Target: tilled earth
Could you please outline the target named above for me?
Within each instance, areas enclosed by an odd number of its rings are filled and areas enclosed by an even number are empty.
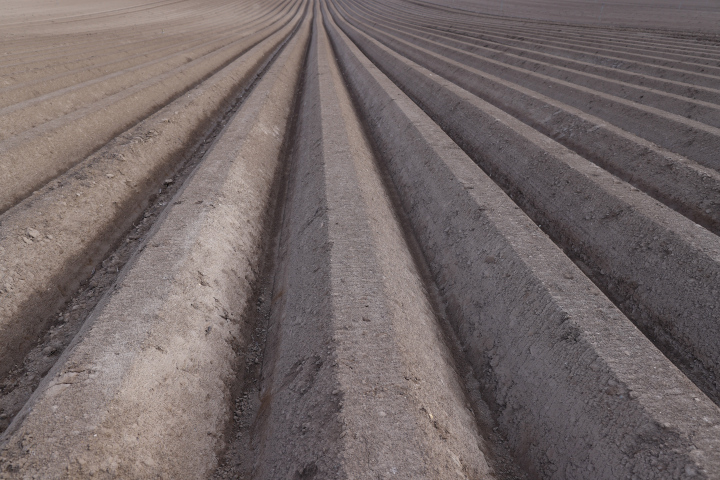
[[[612,3],[602,19],[593,6],[572,2],[497,2],[382,0],[304,0],[8,1],[0,17],[0,478],[532,479],[597,479],[720,478],[720,40],[716,28],[717,8],[690,1],[672,23],[652,15],[630,19],[645,3]]]

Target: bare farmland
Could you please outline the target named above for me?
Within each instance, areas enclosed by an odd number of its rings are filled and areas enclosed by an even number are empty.
[[[604,20],[573,3],[544,2],[544,13],[513,0],[496,12],[496,3],[393,0],[209,0],[8,2],[0,28],[0,478],[342,478],[515,479],[720,478],[720,45],[713,8],[690,1],[672,25],[652,16],[626,22],[643,4],[613,4]]]

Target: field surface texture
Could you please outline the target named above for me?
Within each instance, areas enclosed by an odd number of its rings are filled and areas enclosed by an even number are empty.
[[[720,7],[711,1],[442,0],[0,0],[0,479],[496,479],[720,479]]]

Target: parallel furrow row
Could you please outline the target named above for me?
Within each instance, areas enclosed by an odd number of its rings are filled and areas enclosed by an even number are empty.
[[[291,34],[303,12],[302,5],[294,5],[292,18],[276,21],[264,33],[264,38],[257,35],[240,50],[243,54],[196,87],[111,141],[97,152],[40,189],[36,194],[3,214],[0,235],[0,267],[2,298],[0,305],[0,365],[5,374],[25,353],[48,323],[51,316],[66,300],[131,226],[148,203],[150,196],[163,186],[163,180],[177,168],[232,100],[252,83],[257,73]],[[28,237],[28,231],[39,231],[41,235]]]
[[[688,32],[568,25],[460,10],[464,0],[322,0],[162,1],[136,5],[128,1],[81,7],[67,5],[56,20],[15,4],[5,20],[0,68],[0,249],[0,478],[222,478],[593,479],[720,478],[720,89],[720,47],[709,34],[696,41]],[[72,327],[62,324],[82,298],[87,310]],[[96,272],[115,270],[96,292]]]
[[[520,92],[527,96],[508,108],[508,100],[518,95],[502,94],[502,81],[486,85],[478,82],[485,73],[450,60],[431,51],[407,42],[357,20],[355,24],[407,57],[403,57],[354,29],[346,31],[363,50],[420,105],[490,174],[510,193],[529,215],[567,252],[585,268],[587,274],[674,360],[681,366],[706,393],[718,400],[718,359],[712,359],[720,338],[712,337],[720,278],[720,244],[717,237],[655,202],[584,159],[537,132],[533,127],[542,121],[539,113],[527,119],[535,96],[532,90]],[[630,178],[639,177],[662,200],[673,206],[685,201],[682,210],[694,219],[720,211],[717,186],[706,191],[706,195],[691,201],[693,189],[686,183],[667,199],[670,188],[664,187],[678,181],[661,151],[644,162],[654,162],[661,171],[654,180],[646,163],[628,172],[626,165],[633,165],[632,159],[613,160],[618,142],[607,142],[612,135],[631,146],[649,148],[616,130],[602,140],[585,143],[588,137],[562,141],[564,132],[545,127],[561,142],[572,145],[577,153],[591,152],[591,146],[602,145],[595,159]],[[525,117],[526,125],[479,98],[486,95],[492,96],[495,104]],[[583,119],[580,130],[596,131],[606,126]],[[653,126],[660,135],[669,136],[673,127]],[[708,149],[712,141],[697,139],[698,148]],[[568,87],[559,91],[558,99],[569,100]],[[562,129],[571,124],[567,115],[556,124]],[[408,59],[420,62],[442,77],[437,77]],[[546,122],[559,112],[552,112],[545,104]],[[696,169],[695,177],[703,184],[704,173]],[[607,104],[606,111],[615,112],[619,105]],[[467,60],[468,55],[458,50],[458,57]],[[352,10],[344,9],[345,15],[352,19]],[[615,121],[613,126],[625,127],[626,123]],[[713,172],[708,172],[709,179],[718,178]],[[691,133],[682,138],[698,138]]]
[[[189,62],[179,59],[180,65],[169,65],[170,69],[126,88],[103,95],[104,84],[96,85],[101,91],[89,98],[95,102],[85,105],[75,105],[70,98],[66,108],[59,99],[56,109],[52,100],[39,105],[39,115],[44,114],[43,109],[60,110],[60,116],[54,117],[50,114],[47,120],[4,141],[0,146],[3,163],[0,168],[0,212],[6,210],[58,175],[75,165],[117,135],[144,118],[154,113],[213,73],[218,71],[246,52],[260,41],[282,28],[296,12],[296,8],[289,9],[266,19],[266,25],[255,33],[232,42],[212,52]],[[26,167],[28,163],[35,166],[29,173]],[[112,123],[101,120],[109,117],[114,119]],[[274,21],[278,16],[281,21]]]

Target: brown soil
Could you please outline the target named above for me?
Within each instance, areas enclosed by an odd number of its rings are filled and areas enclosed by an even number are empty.
[[[511,479],[720,478],[720,333],[716,327],[720,313],[720,39],[716,36],[720,10],[701,0],[647,4],[636,2],[409,0],[210,0],[8,1],[0,14],[0,363],[0,478],[346,478]]]

